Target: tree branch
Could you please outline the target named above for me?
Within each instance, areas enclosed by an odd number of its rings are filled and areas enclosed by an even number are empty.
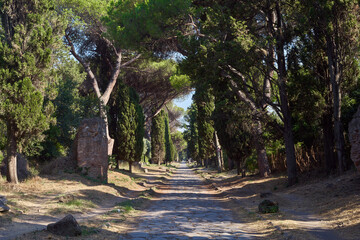
[[[91,80],[93,88],[96,94],[99,99],[101,98],[101,95],[100,88],[99,88],[97,80],[88,63],[83,60],[76,52],[75,48],[68,34],[66,34],[65,37],[69,47],[70,45],[70,51],[73,56],[77,59],[84,68],[87,74]]]

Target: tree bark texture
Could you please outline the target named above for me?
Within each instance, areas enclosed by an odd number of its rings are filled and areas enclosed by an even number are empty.
[[[236,161],[237,175],[240,175],[241,171],[240,162],[239,160]]]
[[[279,76],[278,79],[278,83],[280,98],[281,103],[280,104],[283,117],[284,127],[284,136],[287,166],[288,182],[290,186],[295,184],[297,182],[296,163],[295,153],[293,132],[292,131],[291,114],[287,96],[286,84],[287,80],[287,72],[285,63],[284,40],[283,32],[282,30],[283,26],[282,17],[280,9],[279,2],[277,2],[276,10],[277,20],[277,26],[276,47],[278,71]]]
[[[223,170],[223,164],[221,160],[221,148],[217,134],[217,133],[218,132],[214,131],[214,135],[215,141],[214,139],[216,150],[216,155],[218,170],[218,172],[222,172]]]
[[[243,101],[248,104],[248,105],[252,111],[253,112],[252,117],[255,124],[252,129],[254,141],[256,142],[255,146],[257,151],[259,171],[261,176],[263,176],[267,177],[271,173],[266,153],[266,149],[263,138],[263,134],[262,125],[260,119],[262,113],[261,112],[262,110],[257,107],[254,101],[249,97],[244,92],[240,90],[238,86],[235,82],[231,80],[230,82],[233,90],[239,98]],[[231,70],[239,76],[242,77],[242,74],[230,66],[229,66]],[[266,89],[265,87],[264,90]]]
[[[323,139],[324,152],[325,162],[325,166],[327,173],[330,173],[336,169],[336,157],[334,151],[334,134],[333,136],[334,131],[333,128],[332,113],[331,109],[329,109],[323,114],[322,119]]]
[[[17,184],[19,183],[17,173],[17,143],[15,133],[11,124],[7,125],[8,132],[8,136],[7,155],[7,161],[6,159],[7,167],[7,180],[8,182]]]
[[[326,36],[327,44],[327,52],[329,69],[330,77],[330,82],[332,87],[333,99],[333,110],[334,126],[335,148],[337,157],[338,165],[338,170],[341,174],[344,170],[344,140],[343,129],[341,121],[341,86],[340,88],[341,74],[340,64],[336,52],[336,45],[330,36]]]
[[[268,156],[267,158],[265,143],[264,144],[262,125],[260,121],[261,120],[256,120],[256,123],[254,127],[255,129],[255,147],[257,152],[257,156],[259,172],[261,177],[267,177],[269,176],[271,172],[268,161]]]

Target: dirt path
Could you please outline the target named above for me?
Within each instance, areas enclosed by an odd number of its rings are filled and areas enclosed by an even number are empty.
[[[0,226],[0,240],[4,240],[13,239],[20,235],[31,232],[45,230],[48,224],[58,221],[60,217],[56,217],[40,214],[23,215],[21,219],[14,219],[14,221],[9,224],[3,225],[5,226]],[[103,205],[97,208],[92,210],[92,211],[81,214],[72,214],[77,220],[80,224],[83,221],[105,213],[113,209],[117,202],[121,202],[123,198],[114,196],[112,199],[108,199]]]
[[[224,207],[221,199],[215,197],[214,192],[205,186],[204,182],[191,170],[185,164],[181,164],[180,166],[166,186],[160,189],[161,195],[158,199],[152,200],[151,206],[142,215],[142,220],[136,229],[119,238],[122,239],[216,239],[254,239],[255,235],[246,230],[245,224],[233,219],[232,212]]]
[[[251,224],[262,225],[269,225],[281,232],[281,237],[277,236],[271,239],[325,240],[331,240],[354,239],[341,236],[330,220],[318,215],[315,207],[319,205],[315,200],[325,200],[322,198],[313,197],[321,190],[318,185],[314,186],[310,185],[297,186],[290,188],[286,188],[282,178],[264,179],[255,177],[241,178],[234,176],[228,178],[214,177],[218,172],[214,173],[208,170],[198,169],[197,171],[219,194],[225,198],[231,199],[231,208],[235,211],[238,206],[257,217],[259,221],[255,221]],[[278,202],[280,207],[280,212],[276,214],[258,214],[258,204],[266,198]],[[265,198],[261,197],[261,193],[266,194]]]
[[[123,212],[119,210],[119,203],[134,199],[160,184],[166,179],[166,169],[148,167],[148,173],[136,173],[130,174],[125,171],[119,171],[115,170],[109,171],[109,184],[100,184],[77,174],[61,174],[54,176],[42,176],[17,185],[0,184],[0,195],[5,195],[9,201],[10,212],[4,214],[0,214],[0,240],[15,239],[34,239],[33,236],[36,232],[37,239],[48,239],[49,232],[43,231],[49,223],[54,223],[68,214],[72,214],[86,231],[93,230],[92,237],[97,238],[105,233],[108,238],[117,237],[120,232],[126,232],[129,220],[115,228],[115,221],[120,222],[125,219]],[[61,196],[72,196],[76,205],[69,205],[59,201]],[[56,236],[51,236],[55,239],[61,239]],[[90,239],[85,236],[84,239]]]

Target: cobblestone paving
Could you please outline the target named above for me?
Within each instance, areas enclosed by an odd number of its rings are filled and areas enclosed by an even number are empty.
[[[245,231],[244,224],[233,219],[230,210],[223,208],[221,202],[212,195],[210,190],[206,188],[198,176],[184,164],[181,164],[180,168],[175,172],[169,184],[169,189],[146,210],[137,229],[119,238],[122,239],[158,239],[156,240],[168,239],[253,239],[250,234]]]

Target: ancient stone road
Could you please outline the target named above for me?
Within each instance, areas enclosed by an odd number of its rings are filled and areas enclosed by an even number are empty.
[[[244,231],[244,224],[233,219],[231,211],[223,207],[221,202],[213,195],[209,189],[204,186],[204,182],[191,170],[185,164],[181,164],[179,169],[175,172],[169,183],[169,189],[146,210],[137,229],[119,238],[122,239],[155,239],[159,240],[164,239],[252,239],[251,235]]]

